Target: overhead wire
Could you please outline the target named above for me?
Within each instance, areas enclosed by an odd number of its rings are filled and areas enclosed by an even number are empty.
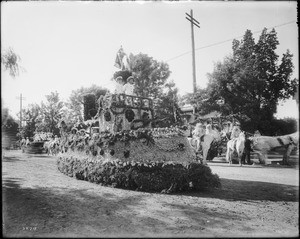
[[[237,38],[241,38],[244,36],[242,35],[240,36],[239,36],[229,39],[225,40],[215,43],[201,47],[196,48],[195,51],[207,48],[218,45],[231,41]],[[291,21],[289,22],[288,22],[278,25],[271,27],[266,28],[267,30],[280,27],[286,25],[297,22],[295,21]],[[165,61],[168,62],[174,60],[184,55],[191,53],[193,51],[189,51],[185,52],[181,54],[167,60]],[[254,31],[253,34],[256,34],[261,32],[261,30],[257,30],[259,31]]]
[[[225,43],[233,40],[238,38],[242,38],[244,36],[242,35],[235,37],[225,40],[208,45],[196,48],[195,51],[211,47]],[[282,24],[271,27],[266,28],[267,30],[280,27],[286,25],[297,22],[295,21],[291,21]],[[193,51],[188,51],[181,54],[167,60],[166,62],[168,62],[176,59],[187,54],[191,53]],[[103,87],[113,84],[113,82],[110,82],[105,84],[104,83]],[[254,31],[253,34],[256,34],[261,32],[263,30],[256,30],[258,31]]]

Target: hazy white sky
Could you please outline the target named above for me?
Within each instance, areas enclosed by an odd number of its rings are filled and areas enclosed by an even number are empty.
[[[82,86],[88,87],[94,84],[113,90],[114,85],[111,79],[113,72],[117,69],[113,66],[116,54],[121,45],[127,54],[145,53],[157,60],[167,62],[172,73],[169,79],[175,82],[180,94],[192,91],[192,72],[191,33],[190,22],[185,19],[185,13],[189,13],[193,9],[194,18],[200,22],[200,29],[195,27],[196,67],[197,84],[201,87],[205,87],[207,83],[206,73],[211,73],[215,62],[223,60],[225,56],[232,52],[231,46],[233,38],[241,39],[247,29],[251,30],[257,40],[264,27],[270,28],[275,27],[280,44],[276,52],[280,57],[288,49],[294,54],[295,78],[299,75],[298,49],[297,2],[292,1],[280,2],[208,2],[108,2],[49,2],[1,2],[1,34],[2,50],[11,47],[22,58],[21,65],[27,70],[19,75],[16,79],[12,79],[7,72],[2,72],[1,95],[3,106],[9,108],[11,113],[14,117],[21,107],[17,98],[21,94],[26,98],[23,102],[23,108],[32,103],[40,103],[51,91],[57,91],[63,100],[67,100],[72,90],[78,89]],[[290,101],[278,108],[278,117],[290,116],[298,117],[298,112],[295,101]]]

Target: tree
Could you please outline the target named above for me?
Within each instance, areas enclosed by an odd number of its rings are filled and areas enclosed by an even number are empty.
[[[29,104],[27,108],[22,110],[22,112],[23,120],[27,122],[26,123],[24,127],[22,128],[21,132],[21,136],[24,137],[33,137],[35,132],[37,128],[38,120],[41,113],[41,107],[37,104]]]
[[[68,109],[69,110],[64,113],[66,113],[64,119],[65,117],[66,121],[75,123],[79,121],[80,122],[84,121],[83,120],[83,109],[84,101],[83,96],[86,94],[91,93],[95,94],[96,101],[98,100],[101,95],[105,95],[108,90],[99,86],[97,86],[93,84],[91,87],[81,87],[80,89],[74,90],[72,92],[66,105]]]
[[[137,55],[129,54],[129,64],[134,76],[136,80],[135,91],[138,96],[151,98],[156,99],[160,97],[162,93],[162,90],[171,72],[167,63],[159,62],[146,54],[141,53]]]
[[[175,86],[175,84],[172,80],[164,85],[164,89],[166,89],[166,92],[161,94],[160,98],[159,99],[158,98],[154,107],[154,111],[157,118],[161,119],[165,119],[164,121],[160,123],[160,127],[165,127],[176,124],[180,124],[182,123],[181,114],[182,113],[178,105],[178,90]]]
[[[9,71],[10,76],[14,78],[18,75],[19,75],[19,70],[21,69],[25,70],[18,64],[21,60],[21,58],[15,53],[13,49],[9,47],[9,48],[4,50],[1,54],[1,64],[3,67],[5,71]],[[9,115],[8,110],[7,108],[2,108],[2,130],[8,132],[12,135],[14,135],[14,136],[18,134],[18,123]]]
[[[270,134],[270,130],[268,130],[269,124],[273,119],[276,112],[278,101],[286,99],[294,95],[299,80],[291,78],[293,71],[292,55],[288,50],[283,55],[280,63],[278,66],[278,56],[275,51],[279,43],[277,37],[276,31],[274,29],[269,32],[264,28],[256,45],[253,36],[250,30],[246,31],[242,41],[234,40],[232,47],[233,51],[232,55],[225,57],[224,61],[216,63],[212,73],[208,74],[209,81],[206,89],[194,97],[194,100],[201,101],[200,105],[204,111],[219,109],[224,115],[233,114],[239,114],[251,120],[246,122],[241,119],[242,123],[250,130],[258,129]],[[221,98],[225,103],[220,107],[217,103]],[[205,102],[202,96],[198,95],[204,95],[207,99]]]
[[[1,56],[1,64],[3,65],[4,69],[4,70],[8,70],[10,75],[14,78],[18,75],[19,75],[19,69],[22,67],[18,64],[21,60],[21,58],[16,54],[12,48],[7,48],[9,49],[4,50],[4,52]]]
[[[59,94],[56,92],[51,92],[50,95],[46,95],[46,99],[47,99],[46,103],[41,103],[40,111],[41,113],[37,120],[37,131],[42,132],[50,132],[56,135],[59,135],[59,130],[57,126],[58,122],[62,119],[64,111],[63,110],[64,103],[59,99]]]
[[[136,55],[130,54],[128,58],[128,68],[115,72],[113,78],[115,79],[119,76],[126,80],[129,76],[133,76],[135,80],[134,89],[135,94],[140,97],[152,98],[154,105],[154,112],[155,116],[159,119],[167,119],[162,123],[166,126],[170,126],[170,124],[181,123],[180,110],[178,103],[178,98],[177,93],[178,91],[173,81],[167,82],[168,77],[170,76],[171,72],[167,63],[159,62],[146,54],[140,53]]]
[[[2,108],[2,125],[1,129],[2,135],[2,148],[9,148],[14,145],[16,144],[18,137],[18,124],[13,117],[9,114],[9,110],[6,108]]]
[[[15,120],[9,113],[9,112],[8,108],[2,108],[2,130],[5,131],[9,131],[9,132],[17,134],[18,130],[18,124]]]
[[[181,123],[181,119],[180,115],[181,113],[180,109],[178,105],[178,95],[177,97],[178,90],[175,86],[175,84],[173,81],[167,82],[168,77],[169,77],[171,73],[168,63],[160,62],[145,54],[141,53],[137,55],[129,54],[129,67],[132,71],[132,74],[136,80],[135,83],[135,88],[134,90],[137,96],[143,97],[152,98],[154,103],[154,110],[155,116],[159,119],[165,119],[165,121],[160,123],[161,127],[169,126],[173,124],[177,124]]]

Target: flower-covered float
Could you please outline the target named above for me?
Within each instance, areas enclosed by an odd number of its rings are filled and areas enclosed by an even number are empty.
[[[220,186],[219,177],[211,172],[210,168],[196,161],[196,155],[183,131],[179,127],[157,128],[155,124],[152,99],[134,95],[132,89],[128,91],[124,90],[117,87],[114,94],[108,93],[97,100],[93,94],[85,95],[84,113],[90,115],[89,121],[91,134],[87,135],[84,130],[71,129],[71,133],[65,133],[63,124],[61,128],[60,151],[57,162],[58,168],[61,172],[69,176],[103,185],[134,190],[169,193],[178,191],[195,190]],[[128,82],[134,77],[123,71],[126,79],[116,77],[116,81],[121,80]]]

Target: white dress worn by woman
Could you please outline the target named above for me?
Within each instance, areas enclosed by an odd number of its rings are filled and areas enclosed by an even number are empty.
[[[116,83],[115,89],[115,93],[118,94],[124,94],[124,85],[119,83]]]
[[[134,89],[134,85],[130,83],[126,83],[124,86],[124,93],[127,95],[134,95],[134,91],[133,93]]]

